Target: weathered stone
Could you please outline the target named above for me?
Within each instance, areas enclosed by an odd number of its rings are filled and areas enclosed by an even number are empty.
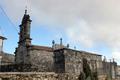
[[[0,73],[0,78],[3,79],[7,79],[11,80],[9,79],[14,80],[78,80],[78,75],[72,74],[66,74],[68,73],[64,74],[48,73],[43,73],[45,72],[39,73],[26,72],[22,73],[16,72],[9,73],[3,72],[5,73]]]

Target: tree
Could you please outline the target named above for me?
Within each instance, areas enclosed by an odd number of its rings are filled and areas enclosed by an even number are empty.
[[[85,74],[86,78],[92,75],[91,72],[90,66],[89,65],[87,59],[83,58],[83,71]]]
[[[84,72],[81,72],[80,76],[79,74],[79,80],[85,80],[85,76]]]

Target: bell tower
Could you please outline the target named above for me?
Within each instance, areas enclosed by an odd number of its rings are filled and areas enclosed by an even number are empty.
[[[19,40],[18,44],[20,45],[24,45],[28,46],[31,45],[30,31],[30,26],[31,28],[30,24],[31,26],[31,21],[33,21],[29,18],[31,17],[27,14],[27,10],[25,10],[25,13],[22,20],[20,27]]]
[[[29,49],[28,49],[31,44],[31,40],[32,40],[30,37],[30,29],[32,20],[31,20],[29,15],[27,14],[27,10],[25,10],[25,13],[22,19],[21,25],[18,27],[20,27],[19,38],[18,47],[16,48],[15,55],[15,63],[18,64],[29,64]]]

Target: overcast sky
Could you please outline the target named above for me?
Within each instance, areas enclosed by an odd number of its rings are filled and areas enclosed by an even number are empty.
[[[32,21],[31,37],[33,38],[33,44],[51,46],[51,42],[54,38],[57,42],[59,42],[59,38],[62,37],[65,44],[69,43],[72,49],[75,45],[79,50],[83,50],[97,53],[98,54],[103,54],[101,55],[106,56],[109,58],[115,58],[119,63],[120,55],[120,5],[120,0],[0,0],[0,4],[16,27],[19,32],[19,25],[23,16],[25,8],[27,5],[28,13],[30,14]],[[0,16],[2,20],[0,20],[0,27],[1,25],[5,36],[9,38],[8,39],[5,43],[4,50],[5,50],[10,53],[13,53],[15,49],[13,48],[17,47],[18,37],[18,35],[13,27],[9,22],[6,17],[3,13],[1,9],[0,11]]]

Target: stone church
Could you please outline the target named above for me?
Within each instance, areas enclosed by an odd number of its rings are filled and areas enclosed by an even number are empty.
[[[69,47],[63,45],[62,42],[62,38],[60,44],[55,44],[54,40],[53,43],[52,47],[43,46],[33,45],[31,42],[30,32],[31,24],[32,20],[31,20],[29,15],[28,15],[26,10],[22,20],[20,27],[19,39],[18,46],[16,49],[15,54],[15,63],[18,64],[27,65],[31,65],[31,70],[36,70],[42,72],[46,71],[47,72],[51,72],[55,70],[57,72],[63,72],[80,73],[81,71],[82,63],[82,59],[83,57],[90,61],[89,63],[91,64],[91,68],[95,70],[96,68],[100,68],[103,66],[100,66],[102,62],[102,56],[97,54],[93,54],[88,52],[74,50],[69,48]]]
[[[25,10],[25,13],[22,19],[22,21],[19,27],[20,27],[19,37],[18,46],[15,51],[15,61],[12,66],[12,68],[10,68],[12,72],[52,72],[56,74],[60,74],[65,76],[65,74],[70,74],[79,75],[82,73],[84,73],[84,69],[85,65],[83,61],[85,59],[86,59],[86,63],[89,65],[90,69],[91,72],[92,70],[92,73],[96,73],[98,77],[100,77],[104,75],[108,76],[112,78],[116,78],[116,71],[117,63],[114,61],[108,62],[104,60],[103,62],[102,57],[102,55],[97,54],[84,51],[81,51],[74,49],[69,48],[69,45],[65,46],[63,45],[62,40],[61,38],[60,40],[60,44],[56,44],[54,40],[52,43],[52,47],[43,46],[35,45],[34,45],[31,43],[32,39],[30,35],[31,24],[32,20],[30,18],[29,14],[27,14],[27,10]],[[60,79],[63,80],[74,80],[74,79]],[[53,79],[56,80],[60,80],[58,79]],[[102,80],[101,77],[100,80]],[[75,80],[78,80],[76,78]],[[17,69],[16,67],[17,65]]]

